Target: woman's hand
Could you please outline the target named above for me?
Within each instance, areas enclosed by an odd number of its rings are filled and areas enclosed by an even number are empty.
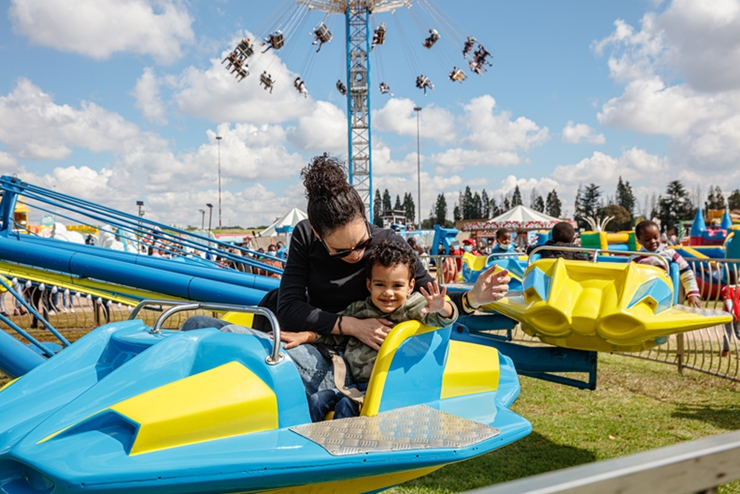
[[[472,289],[467,292],[468,302],[475,308],[503,298],[508,290],[508,284],[511,280],[508,274],[508,270],[503,270],[496,272],[496,264],[487,269],[485,272],[481,273]]]
[[[421,293],[427,301],[427,306],[420,310],[422,314],[442,312],[445,311],[446,306],[446,302],[445,298],[446,294],[446,287],[442,287],[441,292],[437,280],[430,282],[429,281],[427,291],[423,286],[419,288]]]
[[[294,332],[280,331],[281,341],[287,342],[284,346],[285,349],[290,349],[298,346],[302,344],[315,342],[317,338],[317,333],[310,331],[298,332]],[[272,335],[272,331],[270,334]]]
[[[394,323],[386,319],[358,319],[353,317],[343,316],[342,321],[342,329],[344,334],[355,337],[373,349],[378,351]],[[332,333],[337,335],[337,332]]]

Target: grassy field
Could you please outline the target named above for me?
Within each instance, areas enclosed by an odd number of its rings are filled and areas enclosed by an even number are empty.
[[[670,366],[631,358],[601,354],[599,358],[598,390],[594,391],[578,390],[525,377],[521,377],[521,395],[512,409],[532,422],[534,432],[527,437],[503,449],[476,459],[446,467],[437,472],[389,491],[394,494],[453,493],[563,468],[629,454],[740,429],[740,384],[693,372],[681,376]],[[720,488],[721,493],[740,493],[740,481]],[[8,380],[0,377],[0,386]]]
[[[533,433],[512,445],[479,458],[446,467],[432,474],[388,491],[394,494],[454,493],[568,467],[616,457],[740,429],[740,384],[689,371],[683,377],[668,365],[625,357],[600,354],[598,383],[596,391],[580,390],[521,376],[521,394],[512,409],[529,420],[533,426]],[[740,494],[740,481],[723,487],[719,492]]]

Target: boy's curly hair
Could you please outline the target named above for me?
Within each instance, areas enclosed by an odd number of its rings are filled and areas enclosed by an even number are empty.
[[[366,261],[366,277],[371,280],[373,267],[378,264],[387,267],[398,265],[403,265],[407,267],[409,272],[409,280],[414,280],[417,268],[417,260],[416,255],[407,244],[396,241],[382,240],[371,249]]]

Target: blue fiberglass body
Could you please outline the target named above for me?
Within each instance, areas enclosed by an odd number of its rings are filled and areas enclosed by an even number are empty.
[[[250,335],[219,332],[213,329],[152,334],[142,321],[134,320],[102,326],[0,391],[0,494],[137,492],[142,493],[221,493],[244,492],[374,492],[456,462],[496,449],[529,434],[531,425],[508,408],[519,394],[519,382],[510,360],[492,348],[449,340],[450,329],[432,330],[413,321],[396,326],[393,332],[406,332],[387,353],[381,348],[363,410],[375,406],[376,413],[361,417],[318,423],[328,425],[383,419],[398,410],[431,411],[487,429],[489,436],[476,436],[471,442],[454,446],[426,443],[425,448],[406,445],[399,448],[333,453],[303,431],[310,422],[305,392],[299,374],[289,357],[271,366],[264,359],[272,351],[271,341]]]

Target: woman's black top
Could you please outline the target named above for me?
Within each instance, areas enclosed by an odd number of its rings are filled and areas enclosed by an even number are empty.
[[[371,249],[382,240],[393,240],[408,245],[403,238],[390,230],[371,225],[372,240],[360,261],[352,264],[339,259],[332,259],[324,245],[313,232],[308,220],[304,220],[296,225],[291,238],[288,258],[280,284],[277,315],[282,328],[287,331],[314,331],[320,334],[327,334],[331,332],[338,318],[337,312],[344,310],[351,303],[367,298],[369,294],[366,283],[365,261]],[[415,291],[433,280],[421,263],[417,263],[417,270],[415,278]],[[450,296],[460,312],[464,314],[461,305],[461,294]]]

